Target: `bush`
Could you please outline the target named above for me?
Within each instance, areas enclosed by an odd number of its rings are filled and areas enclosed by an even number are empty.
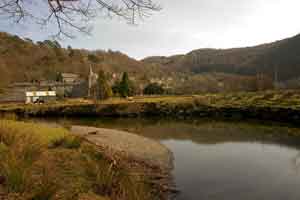
[[[145,87],[143,93],[146,95],[159,95],[164,94],[165,91],[164,90],[162,86],[156,83],[151,83]]]
[[[74,136],[64,136],[66,137],[58,138],[56,139],[51,142],[49,146],[51,148],[56,148],[60,147],[70,149],[78,149],[80,147],[81,143],[81,138]]]

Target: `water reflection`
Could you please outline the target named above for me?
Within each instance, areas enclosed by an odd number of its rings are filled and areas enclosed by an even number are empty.
[[[293,157],[292,161],[291,161],[295,171],[298,173],[300,173],[300,152],[298,153],[297,153],[295,157]]]
[[[179,142],[170,140],[163,142],[173,150],[176,159],[174,174],[179,187],[183,192],[178,199],[183,200],[189,199],[193,200],[200,199],[278,199],[299,199],[300,193],[298,189],[300,185],[300,176],[293,166],[290,161],[298,152],[298,150],[276,145],[268,145],[256,143],[248,143],[244,142],[238,143],[226,143],[214,145],[201,145],[190,142]]]
[[[110,128],[115,128],[125,130],[146,136],[160,141],[170,148],[174,154],[175,159],[175,163],[174,175],[177,186],[182,191],[177,200],[242,200],[280,200],[284,199],[289,200],[300,200],[300,154],[299,150],[300,144],[300,138],[291,135],[300,135],[300,129],[283,126],[272,126],[257,124],[221,122],[205,120],[205,121],[194,120],[186,121],[174,121],[123,119],[64,119],[63,123],[87,125]],[[62,124],[62,119],[57,121]]]

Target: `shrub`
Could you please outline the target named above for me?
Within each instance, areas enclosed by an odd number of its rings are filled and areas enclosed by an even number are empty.
[[[164,94],[165,91],[164,90],[162,86],[156,83],[151,83],[145,87],[143,93],[147,95],[159,95]]]
[[[78,149],[80,147],[81,143],[81,138],[74,136],[64,136],[66,137],[58,138],[56,139],[51,142],[49,146],[51,148],[56,148],[61,147],[69,149]]]
[[[31,198],[31,200],[50,200],[56,193],[58,189],[58,188],[57,184],[51,179],[54,178],[50,176],[48,172],[50,170],[46,168],[44,168],[43,167],[41,176],[39,178],[39,183],[35,185],[32,192],[33,194]]]

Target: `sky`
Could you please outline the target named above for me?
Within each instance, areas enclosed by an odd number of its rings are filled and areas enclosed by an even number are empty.
[[[94,50],[98,49],[107,50],[109,49],[122,52],[137,59],[141,59],[148,56],[168,56],[178,54],[185,54],[195,49],[204,48],[227,48],[251,46],[278,40],[293,36],[300,33],[300,24],[298,21],[300,18],[300,0],[184,0],[153,0],[161,5],[163,9],[159,12],[155,13],[150,17],[141,21],[136,25],[130,25],[118,18],[109,19],[100,17],[94,20],[92,34],[88,35],[77,34],[75,39],[65,38],[59,42],[65,46],[70,45],[74,48],[81,48]],[[4,31],[24,37],[32,38],[34,41],[49,39],[49,32],[46,28],[41,30],[38,26],[25,24],[17,25],[0,19],[0,31]]]

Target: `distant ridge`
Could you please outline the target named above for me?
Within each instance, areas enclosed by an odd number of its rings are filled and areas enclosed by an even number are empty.
[[[156,56],[143,59],[142,62],[149,64],[159,64],[164,68],[171,70],[196,73],[211,72],[219,72],[243,75],[254,75],[258,73],[263,73],[273,77],[275,72],[278,74],[278,78],[282,81],[300,77],[300,35],[295,36],[287,39],[281,40],[271,43],[264,44],[252,47],[224,49],[200,49],[194,50],[185,55],[181,55],[168,57],[164,57]]]

